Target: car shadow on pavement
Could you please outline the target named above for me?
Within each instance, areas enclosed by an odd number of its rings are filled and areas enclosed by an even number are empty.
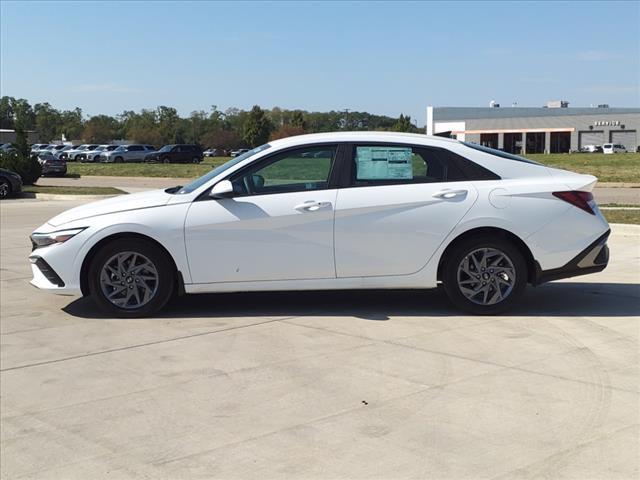
[[[281,316],[285,317],[306,316],[351,316],[362,319],[377,321],[384,321],[396,316],[460,316],[461,312],[452,306],[440,289],[425,290],[372,290],[226,293],[187,295],[175,299],[159,314],[157,318],[211,318],[257,316],[262,317]],[[619,317],[640,315],[640,284],[559,282],[547,284],[534,288],[528,288],[518,305],[506,315],[513,317],[548,316],[568,317],[573,316]],[[69,315],[86,318],[106,318],[89,298],[79,298],[62,309]]]

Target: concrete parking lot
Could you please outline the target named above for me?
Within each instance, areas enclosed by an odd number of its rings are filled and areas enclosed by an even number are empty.
[[[1,478],[101,478],[346,478],[523,479],[536,478],[623,479],[639,478],[640,417],[640,235],[637,228],[613,228],[611,265],[604,272],[529,289],[522,305],[509,315],[496,317],[460,316],[438,291],[336,292],[201,295],[180,298],[160,318],[132,320],[105,318],[85,299],[51,296],[29,287],[28,234],[51,216],[79,202],[23,200],[3,202],[0,208]]]

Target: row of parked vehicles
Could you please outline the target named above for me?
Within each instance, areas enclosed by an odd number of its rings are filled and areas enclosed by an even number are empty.
[[[52,157],[58,160],[86,162],[118,163],[141,162],[184,163],[200,163],[203,158],[203,152],[195,145],[184,144],[166,145],[159,149],[151,145],[140,144],[120,145],[101,144],[65,145],[50,145],[34,144],[31,152],[39,157]]]
[[[623,153],[627,153],[627,150],[625,146],[621,144],[607,143],[601,145],[585,145],[579,150],[583,153],[602,153],[606,154]]]

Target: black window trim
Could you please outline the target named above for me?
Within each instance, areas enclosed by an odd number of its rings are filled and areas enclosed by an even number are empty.
[[[400,185],[422,185],[438,183],[452,183],[462,181],[500,180],[501,177],[482,166],[444,147],[400,142],[376,141],[359,141],[357,142],[348,142],[349,148],[346,157],[346,165],[342,166],[342,174],[339,188],[349,188],[378,187]],[[374,184],[369,184],[357,185],[353,183],[355,180],[355,148],[359,146],[378,146],[384,146],[411,148],[434,151],[438,160],[446,166],[448,162],[452,162],[457,169],[463,174],[465,178],[457,180],[450,180],[446,179],[436,182],[408,182],[400,180],[379,181]]]

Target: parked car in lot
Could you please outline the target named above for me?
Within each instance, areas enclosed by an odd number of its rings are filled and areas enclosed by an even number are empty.
[[[625,146],[621,144],[618,144],[606,143],[602,145],[602,149],[603,153],[607,154],[622,153],[627,153],[627,150]]]
[[[96,149],[82,153],[77,156],[80,161],[91,162],[100,162],[102,158],[101,155],[104,153],[112,151],[119,147],[117,145],[99,145]]]
[[[150,154],[145,157],[145,162],[172,163],[200,163],[203,159],[203,154],[199,147],[195,145],[185,144],[177,144],[175,145],[165,145],[159,150]]]
[[[66,160],[57,158],[54,154],[48,151],[40,151],[37,157],[42,169],[42,176],[55,175],[60,175],[64,176],[67,172],[67,164]]]
[[[12,195],[19,194],[22,190],[22,180],[19,174],[9,170],[0,167],[0,199],[4,199]]]
[[[235,149],[230,152],[230,156],[232,157],[236,157],[245,153],[249,151],[249,149]]]
[[[203,156],[206,157],[217,157],[226,156],[226,152],[222,149],[214,148],[210,148],[203,151]]]
[[[67,157],[67,161],[79,161],[79,155],[85,155],[89,152],[95,150],[100,144],[83,144],[76,149],[68,150],[66,153]]]
[[[596,145],[585,145],[581,147],[580,152],[585,153],[602,153],[602,146]]]
[[[44,144],[40,143],[39,144],[35,144],[31,145],[31,152],[35,152],[48,146],[48,144]]]
[[[62,147],[64,148],[58,149],[52,152],[57,159],[62,159],[66,160],[68,151],[75,149],[79,146],[75,145],[66,145]]]
[[[438,137],[390,132],[346,132],[297,136],[274,141],[234,158],[187,185],[111,198],[71,209],[49,220],[32,233],[32,285],[55,293],[89,295],[110,315],[129,317],[154,315],[177,292],[191,293],[245,291],[387,288],[432,288],[440,284],[454,306],[478,314],[496,314],[507,310],[517,302],[527,285],[600,271],[607,266],[609,226],[592,198],[596,177],[551,168],[524,158],[471,143]]]
[[[2,143],[4,144],[0,144],[0,152],[6,153],[10,153],[17,152],[17,150],[13,145],[12,143]]]
[[[146,145],[136,144],[131,145],[121,145],[111,151],[107,151],[100,154],[100,161],[107,163],[143,162],[145,160],[145,156],[154,150],[154,147]]]

